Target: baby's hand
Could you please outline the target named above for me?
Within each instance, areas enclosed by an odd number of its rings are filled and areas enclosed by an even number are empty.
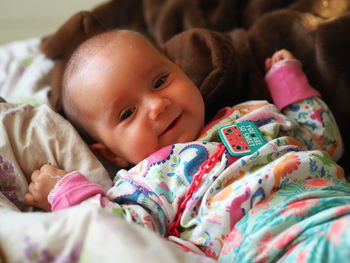
[[[25,196],[25,201],[28,205],[35,206],[47,211],[51,211],[51,206],[48,200],[48,196],[53,188],[54,188],[58,180],[60,180],[63,176],[67,174],[68,172],[57,168],[48,164],[44,164],[39,170],[35,170],[32,174],[31,179],[31,183],[29,184],[28,191]]]
[[[265,67],[266,73],[269,71],[274,64],[280,61],[288,59],[293,59],[295,58],[293,54],[289,51],[284,49],[277,51],[273,54],[271,58],[267,58],[265,61]]]

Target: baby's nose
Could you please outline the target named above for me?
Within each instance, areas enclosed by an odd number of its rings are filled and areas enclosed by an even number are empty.
[[[168,107],[171,103],[169,99],[164,97],[156,96],[151,96],[149,99],[148,104],[148,108],[149,118],[152,120],[156,120],[160,117],[163,112],[165,112]]]

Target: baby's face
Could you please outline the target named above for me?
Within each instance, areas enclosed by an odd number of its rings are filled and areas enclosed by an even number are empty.
[[[197,137],[204,124],[204,105],[202,97],[196,86],[190,81],[181,68],[163,55],[146,40],[140,37],[132,37],[129,39],[121,40],[118,47],[108,47],[90,60],[84,69],[80,77],[82,89],[74,95],[84,109],[87,114],[82,121],[88,132],[97,140],[106,146],[116,155],[133,164],[137,163],[162,147],[171,144],[192,141]]]

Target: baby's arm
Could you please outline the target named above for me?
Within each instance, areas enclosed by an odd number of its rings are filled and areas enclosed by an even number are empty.
[[[151,211],[142,207],[141,205],[133,204],[129,204],[121,205],[108,199],[107,195],[102,187],[89,181],[86,177],[78,172],[69,172],[62,170],[50,165],[46,164],[39,170],[34,171],[32,175],[32,181],[29,186],[28,192],[25,196],[25,200],[27,204],[41,208],[47,211],[56,211],[74,206],[84,202],[103,207],[108,207],[115,213],[126,219],[128,221],[132,221],[160,233],[165,233],[165,224],[163,224],[158,220],[153,219]],[[155,216],[159,216],[160,211],[156,211],[159,213]]]
[[[265,79],[274,103],[278,110],[282,110],[289,105],[313,97],[320,97],[320,93],[310,85],[302,69],[301,62],[295,58],[293,54],[287,50],[282,49],[274,53],[271,58],[267,58],[265,62],[266,73]]]
[[[40,169],[33,172],[31,178],[31,183],[29,184],[28,191],[25,196],[25,202],[29,205],[35,206],[47,211],[53,211],[69,207],[75,205],[96,194],[104,194],[105,192],[102,187],[91,182],[78,172],[68,172],[48,164],[44,164]],[[51,197],[57,198],[55,200]]]
[[[311,87],[303,71],[300,61],[296,60],[292,54],[286,50],[279,50],[271,58],[266,60],[265,65],[267,72],[265,79],[275,105],[280,110],[291,119],[295,121],[297,127],[290,136],[294,137],[305,144],[308,149],[320,149],[328,152],[335,160],[339,159],[342,153],[342,139],[333,115],[327,105],[320,99],[320,95],[318,91]]]
[[[160,220],[162,211],[157,208],[154,214],[151,208],[151,204],[157,202],[150,198],[149,197],[148,204],[150,206],[145,207],[138,203],[130,202],[122,203],[109,197],[102,187],[89,181],[84,175],[76,171],[75,171],[68,174],[60,180],[50,194],[48,198],[51,205],[52,211],[56,211],[60,210],[84,203],[90,205],[104,207],[111,210],[113,213],[118,215],[127,221],[136,223],[159,233],[164,234],[165,232],[165,223]],[[159,204],[153,205],[159,209]]]

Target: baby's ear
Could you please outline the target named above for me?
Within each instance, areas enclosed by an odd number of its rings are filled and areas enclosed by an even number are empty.
[[[95,143],[91,145],[90,144],[90,149],[98,156],[103,158],[108,161],[111,162],[117,166],[121,168],[125,168],[129,166],[129,163],[125,160],[122,158],[117,156],[107,147],[103,144],[99,143]]]

